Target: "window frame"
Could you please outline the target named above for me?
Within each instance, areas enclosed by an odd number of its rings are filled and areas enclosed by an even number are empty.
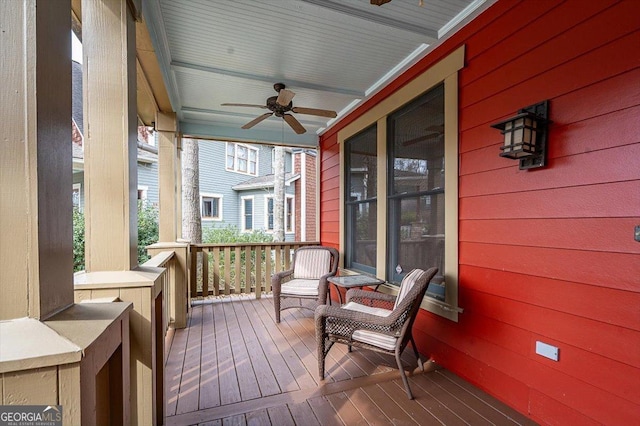
[[[387,275],[387,235],[386,230],[388,225],[387,208],[387,117],[400,108],[421,96],[439,84],[444,83],[445,97],[445,212],[451,212],[445,215],[445,253],[444,280],[446,287],[446,298],[444,302],[425,295],[420,308],[454,321],[458,322],[458,314],[463,311],[458,305],[458,285],[459,265],[458,246],[459,242],[458,231],[459,212],[458,207],[459,164],[458,139],[459,126],[458,89],[459,82],[458,73],[464,66],[465,46],[463,45],[431,66],[398,89],[391,95],[381,100],[350,123],[338,131],[337,140],[340,147],[340,247],[345,248],[345,182],[344,175],[346,171],[344,141],[376,122],[378,126],[377,138],[378,142],[377,150],[378,162],[377,249],[376,274],[378,278],[385,279]],[[379,290],[392,294],[397,294],[398,286],[382,285]],[[342,248],[341,265],[343,267],[344,252]]]
[[[295,196],[292,194],[285,194],[285,234],[290,234],[295,233]],[[269,228],[269,200],[273,200],[275,198],[273,194],[268,194],[264,196],[264,228],[266,233],[273,233],[273,228]],[[289,201],[291,204],[291,212],[289,209],[288,205]],[[290,222],[287,221],[289,218]]]
[[[232,142],[226,142],[225,147],[225,155],[224,159],[225,165],[225,170],[228,171],[245,175],[254,176],[258,176],[259,168],[259,149],[247,144]],[[240,147],[247,150],[247,156],[246,160],[247,164],[247,170],[244,171],[238,167],[239,160],[238,153],[238,147]],[[251,152],[255,152],[255,173],[250,173],[250,158]],[[229,154],[229,147],[233,147],[233,165],[231,168],[228,164]]]
[[[251,196],[241,196],[241,214],[240,218],[241,222],[241,232],[252,232],[255,228],[255,198],[252,194]],[[246,202],[250,200],[251,202],[251,228],[246,227],[247,214],[246,209]]]
[[[223,221],[223,195],[219,194],[211,193],[200,193],[200,209],[201,217],[202,221]],[[219,216],[204,216],[204,199],[207,198],[218,199],[218,210]]]

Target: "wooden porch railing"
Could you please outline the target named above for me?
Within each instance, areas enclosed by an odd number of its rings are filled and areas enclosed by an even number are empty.
[[[190,293],[192,297],[200,296],[237,294],[242,293],[255,293],[256,298],[260,298],[262,292],[271,292],[271,275],[290,268],[293,252],[300,247],[320,244],[316,242],[273,242],[269,243],[202,244],[191,244],[190,255],[191,262],[190,269]]]
[[[146,267],[153,267],[166,268],[160,278],[163,297],[162,302],[162,336],[164,337],[168,330],[171,319],[170,307],[174,305],[174,296],[171,292],[172,286],[170,284],[172,280],[175,280],[176,270],[176,266],[175,251],[162,251],[151,258],[141,266]]]

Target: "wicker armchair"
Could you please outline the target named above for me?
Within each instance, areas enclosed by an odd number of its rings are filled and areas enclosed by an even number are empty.
[[[318,306],[326,303],[328,291],[328,285],[327,278],[336,275],[338,266],[339,254],[336,249],[322,246],[305,246],[296,250],[293,257],[292,268],[272,275],[271,282],[274,300],[276,322],[280,323],[280,311],[291,308],[305,308],[313,311]]]
[[[407,344],[411,342],[420,370],[425,370],[412,335],[412,326],[429,283],[438,271],[435,267],[425,271],[416,268],[404,277],[397,296],[356,289],[352,289],[347,292],[347,303],[341,307],[323,305],[318,307],[315,312],[316,335],[318,356],[319,377],[324,380],[325,366],[325,357],[335,342],[348,345],[350,351],[353,346],[394,355],[409,399],[413,397],[400,357]]]

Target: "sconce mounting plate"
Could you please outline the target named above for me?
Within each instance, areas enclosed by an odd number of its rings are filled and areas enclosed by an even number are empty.
[[[548,100],[546,100],[541,102],[524,108],[518,111],[520,113],[529,112],[534,114],[543,119],[538,125],[544,128],[537,132],[537,140],[536,144],[539,154],[521,159],[519,161],[519,169],[524,170],[543,167],[546,165],[546,149],[548,134],[548,125],[550,122],[548,118],[549,109]]]

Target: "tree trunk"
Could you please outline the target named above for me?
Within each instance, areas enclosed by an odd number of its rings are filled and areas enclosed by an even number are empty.
[[[274,241],[285,241],[285,217],[284,213],[285,191],[285,151],[283,147],[275,147],[274,160]]]
[[[182,166],[182,191],[183,199],[182,206],[183,210],[182,221],[182,237],[188,240],[192,243],[202,243],[201,213],[200,208],[199,179],[199,160],[198,141],[191,139],[183,139]]]

